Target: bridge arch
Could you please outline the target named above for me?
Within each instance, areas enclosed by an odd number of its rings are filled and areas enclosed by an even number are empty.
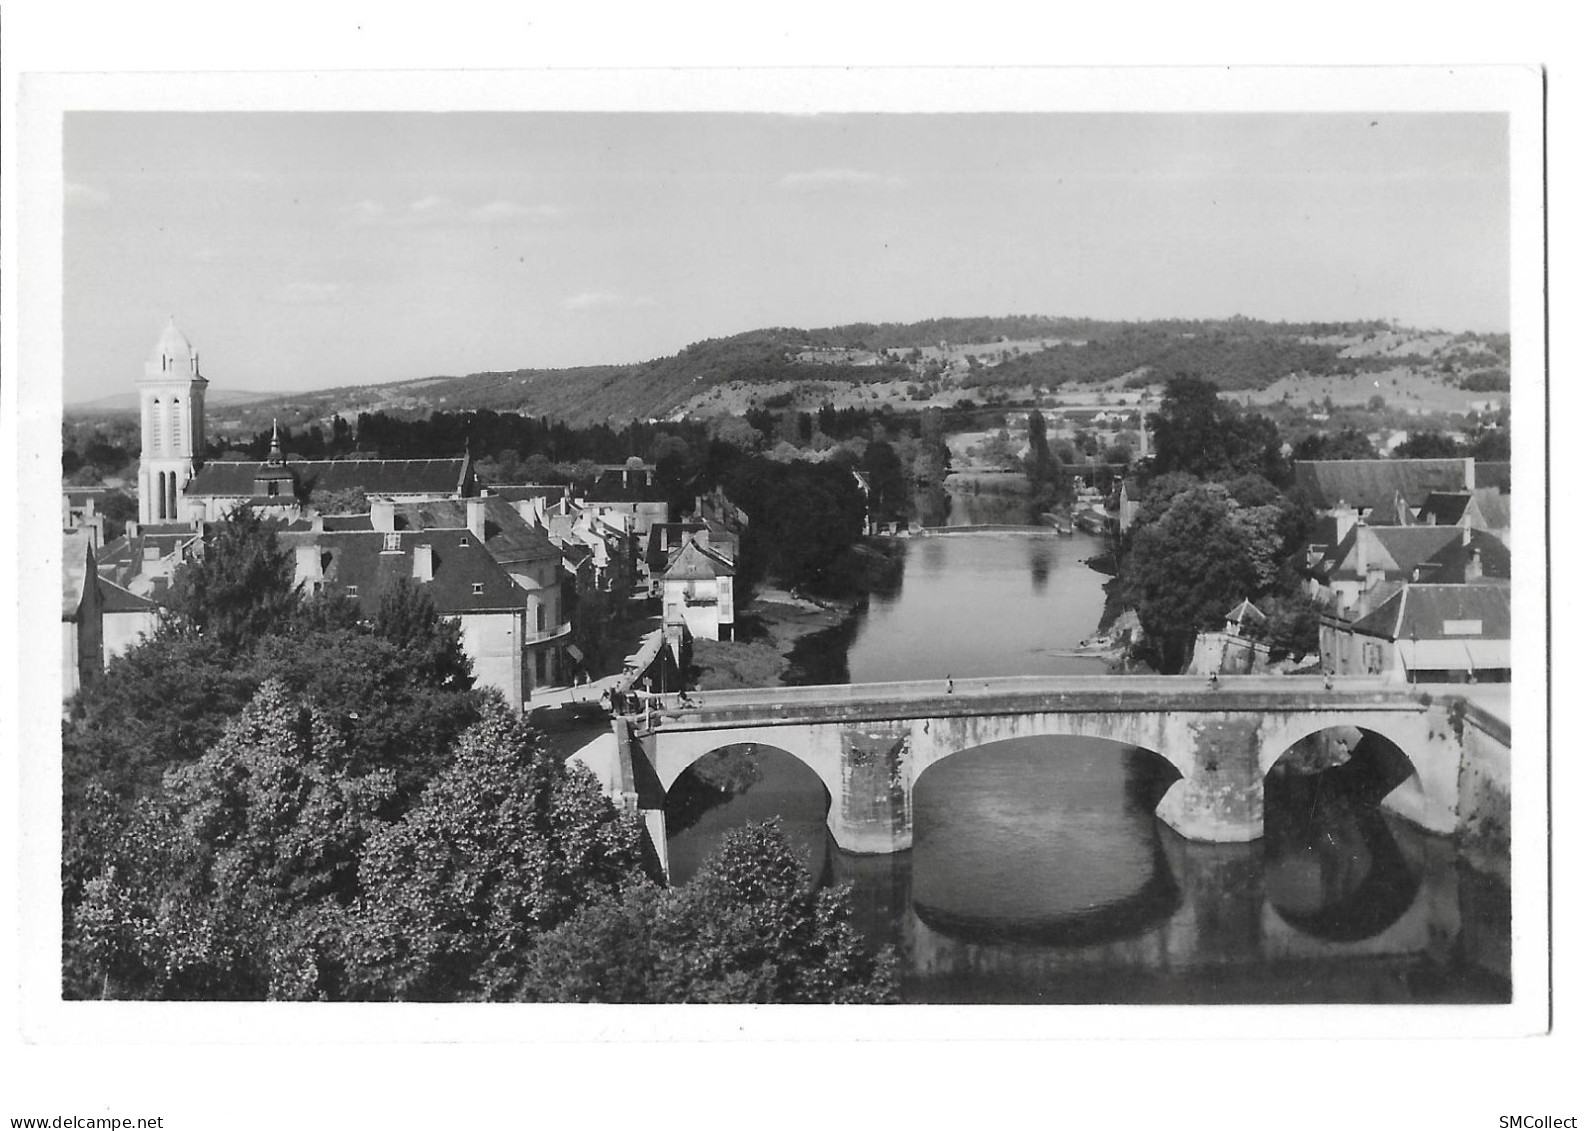
[[[1354,733],[1360,737],[1349,748],[1350,758],[1341,771],[1352,779],[1359,792],[1371,792],[1383,807],[1425,828],[1440,831],[1445,807],[1449,809],[1448,820],[1453,824],[1454,804],[1443,805],[1439,793],[1448,775],[1444,755],[1423,711],[1368,714],[1308,712],[1282,716],[1262,748],[1259,767],[1265,778],[1292,750],[1324,733]]]
[[[918,721],[912,768],[912,786],[934,764],[949,757],[973,754],[976,749],[1013,739],[1046,738],[1082,738],[1104,740],[1124,747],[1141,748],[1163,760],[1182,778],[1192,771],[1192,743],[1179,740],[1169,715],[1146,715],[1139,712],[1100,712],[1066,713],[1047,712],[990,716],[970,716]]]

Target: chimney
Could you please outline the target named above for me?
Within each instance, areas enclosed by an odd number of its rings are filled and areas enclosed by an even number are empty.
[[[124,533],[129,542],[137,540],[139,531],[137,522],[133,521],[129,521],[125,524]]]
[[[486,504],[484,498],[472,497],[465,500],[467,521],[467,526],[470,532],[483,543],[485,539],[485,512]]]
[[[1336,529],[1336,545],[1341,544],[1356,524],[1356,516],[1354,511],[1341,504],[1336,509],[1334,513]]]
[[[323,515],[317,511],[311,518],[311,530],[315,533],[322,533],[324,529]]]
[[[431,544],[421,544],[415,546],[413,576],[416,581],[427,582],[433,580],[434,559]]]
[[[1464,577],[1464,582],[1471,583],[1481,580],[1483,576],[1482,559],[1481,549],[1473,547],[1467,559]]]
[[[372,527],[375,531],[391,532],[395,530],[395,503],[389,498],[370,499],[370,516]]]

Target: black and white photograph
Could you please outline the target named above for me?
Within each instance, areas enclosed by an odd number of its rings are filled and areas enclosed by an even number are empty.
[[[1538,68],[953,72],[782,71],[365,76],[24,76],[15,400],[18,514],[33,550],[16,577],[21,801],[39,820],[20,846],[20,1011],[27,1042],[430,1041],[643,1041],[1542,1036],[1551,1023],[1542,78]],[[39,600],[59,571],[61,630]]]

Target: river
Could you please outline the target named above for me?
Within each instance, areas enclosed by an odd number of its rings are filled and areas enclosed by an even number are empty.
[[[1155,818],[1152,809],[1168,784],[1161,760],[1146,752],[1096,740],[1047,738],[1003,742],[936,764],[920,778],[914,794],[914,848],[892,856],[855,856],[837,850],[825,828],[826,793],[814,774],[782,751],[756,747],[756,781],[724,803],[670,816],[669,850],[675,881],[686,881],[728,829],[776,815],[820,882],[851,884],[856,923],[871,943],[892,946],[899,957],[904,999],[911,1002],[1016,1003],[1496,1002],[1509,1000],[1509,887],[1468,868],[1448,841],[1432,837],[1355,798],[1334,774],[1271,774],[1262,841],[1214,846],[1184,841]],[[911,540],[898,592],[876,598],[835,635],[853,682],[1024,674],[1100,672],[1100,660],[1074,654],[1076,644],[1095,630],[1102,608],[1101,578],[1083,563],[1103,547],[1087,536],[954,535]]]

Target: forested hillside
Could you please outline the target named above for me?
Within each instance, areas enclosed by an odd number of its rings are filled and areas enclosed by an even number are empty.
[[[1197,375],[1226,390],[1261,390],[1282,381],[1419,373],[1456,389],[1501,393],[1509,387],[1509,336],[1421,332],[1380,322],[1278,323],[1246,319],[1125,322],[1029,316],[938,318],[907,324],[858,323],[819,329],[769,328],[693,343],[676,354],[640,363],[474,373],[289,394],[234,410],[243,431],[252,431],[273,418],[302,423],[367,412],[420,415],[439,409],[508,411],[581,425],[696,416],[737,415],[779,397],[811,409],[825,403],[930,401],[940,407],[1066,387],[1160,385],[1179,372]]]

